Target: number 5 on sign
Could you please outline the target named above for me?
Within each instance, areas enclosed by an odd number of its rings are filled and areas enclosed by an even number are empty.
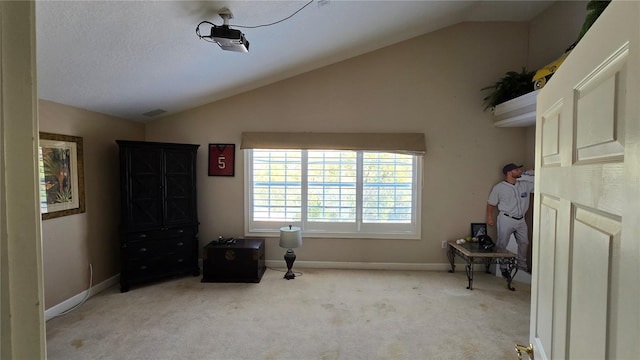
[[[208,176],[234,176],[235,154],[235,144],[209,144],[209,163]]]

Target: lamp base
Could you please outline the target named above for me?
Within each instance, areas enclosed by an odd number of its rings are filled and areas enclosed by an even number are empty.
[[[285,261],[287,265],[287,271],[284,276],[284,278],[288,280],[296,278],[294,272],[293,274],[292,267],[296,257],[296,256],[292,248],[288,249],[284,256]]]

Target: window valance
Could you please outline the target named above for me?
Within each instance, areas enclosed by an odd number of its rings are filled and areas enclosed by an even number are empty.
[[[426,154],[425,137],[423,133],[328,133],[306,132],[242,132],[241,149],[299,149],[342,150],[386,151],[406,153],[416,155],[422,155]]]

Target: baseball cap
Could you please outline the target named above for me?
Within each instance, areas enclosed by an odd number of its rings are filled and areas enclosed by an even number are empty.
[[[503,174],[505,175],[510,171],[523,167],[523,165],[517,165],[513,163],[509,163],[503,167]]]

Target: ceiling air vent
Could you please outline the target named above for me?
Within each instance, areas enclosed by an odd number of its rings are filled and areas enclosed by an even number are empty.
[[[157,116],[167,112],[166,110],[160,109],[156,109],[142,114],[145,116],[150,117],[152,117]]]

